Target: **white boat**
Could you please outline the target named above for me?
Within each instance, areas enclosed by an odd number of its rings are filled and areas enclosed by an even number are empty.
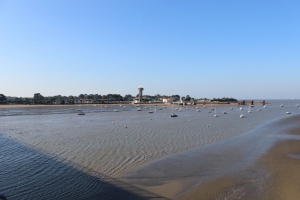
[[[215,112],[214,117],[218,117],[218,116],[216,112],[216,107],[214,110]]]
[[[240,108],[240,110],[243,110],[243,108]]]
[[[196,112],[200,112],[199,108],[198,110],[197,108]]]
[[[233,110],[233,107],[231,107],[230,110]]]
[[[284,107],[283,103],[282,105],[281,103],[280,107]]]
[[[244,118],[244,115],[242,114],[241,113],[240,118]]]
[[[142,111],[142,109],[141,108],[137,108],[137,111]]]
[[[173,114],[172,112],[171,117],[177,117],[178,115],[177,116],[174,112]]]
[[[119,112],[119,110],[115,109],[114,108],[113,112]]]

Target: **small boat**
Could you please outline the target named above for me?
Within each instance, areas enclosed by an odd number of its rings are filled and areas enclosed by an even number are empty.
[[[174,112],[173,114],[172,112],[171,117],[177,117],[178,115],[177,116]]]
[[[230,110],[233,110],[233,107],[231,107]]]
[[[198,110],[197,108],[196,112],[200,112],[199,108]]]
[[[149,111],[149,113],[153,113],[153,111]]]
[[[282,105],[281,103],[280,107],[284,107],[283,103]]]
[[[140,108],[138,108],[137,111],[142,111],[142,109]]]
[[[85,115],[85,113],[83,112],[79,112],[78,115]]]
[[[216,112],[216,107],[214,110],[215,112],[214,117],[218,117],[218,116]]]
[[[261,109],[257,109],[257,111],[261,111]]]
[[[286,114],[292,114],[290,112],[286,112]]]
[[[226,110],[225,112],[224,110],[223,114],[227,114]]]
[[[240,110],[243,110],[243,108],[240,108]]]
[[[244,115],[242,114],[241,113],[240,118],[244,118]]]
[[[119,110],[115,109],[114,108],[113,112],[119,112]]]

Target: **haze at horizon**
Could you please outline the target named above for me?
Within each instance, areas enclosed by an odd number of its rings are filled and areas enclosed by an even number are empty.
[[[299,37],[300,5],[299,1],[200,1],[121,0],[93,1],[40,1],[36,0],[20,1],[16,0],[8,1],[0,0],[0,68],[1,72],[0,85],[0,92],[7,96],[32,97],[34,93],[40,93],[45,96],[91,94],[137,94],[137,87],[141,86],[145,88],[144,93],[149,95],[162,94],[168,95],[177,94],[184,96],[189,95],[196,98],[231,97],[242,99],[300,98],[298,91],[300,68],[300,41]]]

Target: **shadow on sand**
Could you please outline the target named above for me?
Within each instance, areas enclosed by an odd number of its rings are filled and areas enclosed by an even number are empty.
[[[59,161],[59,159],[45,154],[8,137],[0,135],[0,194],[5,195],[8,200],[37,199],[41,200],[45,199],[49,200],[54,199],[72,200],[76,199],[89,200],[113,200],[117,199],[128,200],[150,200],[148,199],[163,200],[167,199],[160,196],[141,189],[129,184],[97,172],[86,169],[82,171],[78,169],[65,162]]]

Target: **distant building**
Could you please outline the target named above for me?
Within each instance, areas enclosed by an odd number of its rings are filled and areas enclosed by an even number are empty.
[[[164,104],[165,103],[172,103],[173,102],[172,99],[168,98],[169,99],[164,99],[162,100]]]
[[[95,100],[93,99],[78,99],[77,101],[76,99],[74,103],[81,104],[79,103],[90,104],[95,103]]]

